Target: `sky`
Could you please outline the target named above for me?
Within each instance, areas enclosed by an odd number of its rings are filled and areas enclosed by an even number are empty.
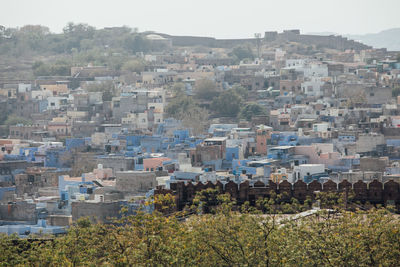
[[[137,0],[71,0],[67,1],[57,0],[0,0],[0,25],[8,27],[20,27],[27,24],[48,26],[52,32],[61,32],[63,27],[69,22],[84,23],[100,28],[125,25],[131,27],[136,27],[141,31],[152,31],[176,35],[206,36],[220,38],[242,38],[253,37],[255,33],[263,33],[267,31],[281,31],[285,29],[300,29],[302,33],[319,32],[332,32],[342,34],[359,34],[374,33],[387,29],[400,27],[399,11],[400,7],[400,0],[244,0]]]

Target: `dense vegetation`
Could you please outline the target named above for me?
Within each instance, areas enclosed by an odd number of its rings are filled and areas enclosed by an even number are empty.
[[[71,22],[65,26],[62,33],[51,33],[48,27],[39,25],[27,25],[20,28],[7,28],[0,25],[0,70],[3,78],[18,79],[33,79],[39,76],[69,76],[71,67],[74,66],[84,66],[91,64],[98,66],[107,66],[111,69],[117,71],[141,71],[144,67],[138,62],[132,62],[130,59],[136,60],[136,53],[140,52],[159,51],[167,49],[164,45],[151,42],[145,38],[145,33],[139,33],[136,28],[122,27],[117,27],[97,29],[89,25],[80,23],[76,24]]]
[[[193,96],[187,95],[184,91],[184,86],[181,82],[175,84],[169,89],[173,92],[173,96],[166,109],[166,113],[170,116],[180,120],[191,122],[198,127],[202,128],[207,122],[208,117],[211,113],[211,117],[226,117],[250,120],[253,116],[266,114],[266,111],[264,107],[256,103],[246,101],[248,96],[248,90],[242,86],[238,84],[233,85],[232,88],[225,90],[218,88],[216,84],[210,80],[204,79],[197,82],[193,91],[194,95]]]
[[[108,49],[108,51],[125,51],[131,53],[142,52],[146,52],[156,48],[138,33],[137,29],[133,29],[128,27],[119,27],[102,29],[98,29],[86,24],[75,24],[71,22],[63,28],[63,33],[59,34],[51,33],[48,27],[39,25],[29,25],[19,28],[6,28],[0,25],[0,54],[5,54],[17,56],[23,56],[39,54],[45,55],[66,53],[69,54],[98,49]]]
[[[321,212],[316,215],[296,219],[281,215],[261,215],[254,211],[244,210],[240,213],[234,211],[228,195],[219,195],[216,200],[220,204],[214,208],[213,214],[193,215],[184,220],[181,213],[168,214],[157,212],[151,214],[140,212],[134,216],[126,216],[112,224],[93,224],[87,219],[81,219],[69,231],[67,235],[49,239],[20,239],[14,236],[0,238],[0,257],[1,265],[8,266],[29,265],[52,266],[166,266],[382,266],[397,266],[400,255],[400,223],[397,217],[382,209],[374,209],[367,212],[348,212],[340,209],[333,213]],[[166,212],[170,207],[165,203],[172,203],[172,198],[168,195],[155,200]],[[196,200],[201,200],[204,194]]]

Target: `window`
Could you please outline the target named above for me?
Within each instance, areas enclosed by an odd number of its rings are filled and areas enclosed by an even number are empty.
[[[34,181],[34,176],[32,175],[28,175],[28,181],[29,183],[33,183]]]

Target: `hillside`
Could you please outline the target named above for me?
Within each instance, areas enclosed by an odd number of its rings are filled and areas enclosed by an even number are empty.
[[[375,48],[386,48],[390,51],[400,51],[400,28],[394,28],[392,29],[385,30],[378,33],[373,33],[360,35],[348,34],[344,34],[343,36],[354,40],[374,47]],[[320,35],[324,36],[333,35],[340,35],[339,33],[329,32],[313,32],[309,35]]]
[[[361,35],[346,35],[346,37],[359,41],[368,45],[370,45],[376,48],[386,48],[391,51],[400,51],[400,28],[393,28],[376,33]]]

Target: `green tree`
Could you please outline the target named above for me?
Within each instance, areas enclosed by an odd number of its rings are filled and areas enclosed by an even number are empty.
[[[168,195],[155,198],[155,203],[164,206],[167,213],[154,212],[149,214],[141,209],[137,210],[135,215],[128,215],[123,207],[120,219],[115,219],[113,224],[98,224],[91,222],[86,218],[80,219],[69,229],[66,235],[57,237],[47,236],[32,236],[31,240],[5,235],[0,235],[0,262],[2,266],[153,266],[363,266],[397,266],[400,255],[400,223],[397,217],[383,209],[377,210],[351,212],[339,210],[335,213],[322,210],[313,215],[303,217],[285,216],[273,214],[267,215],[236,212],[231,204],[229,195],[216,195],[214,189],[207,189],[195,197],[201,202],[210,204],[219,203],[219,206],[209,205],[215,214],[190,215],[185,212],[172,212],[174,196]]]
[[[88,92],[102,92],[102,100],[105,101],[111,101],[113,97],[117,95],[117,89],[112,81],[105,81],[107,82],[89,84],[85,87]]]
[[[232,87],[233,90],[244,99],[247,99],[248,95],[248,90],[241,85],[239,84],[234,84]]]
[[[223,116],[232,117],[236,117],[240,110],[240,106],[242,102],[242,99],[240,95],[236,93],[235,89],[231,89],[221,93],[218,97],[214,98],[211,106],[213,110],[217,112],[218,115]]]
[[[220,92],[216,85],[214,81],[207,79],[201,79],[203,80],[196,81],[194,92],[196,97],[202,100],[206,100],[211,101],[213,98],[218,96]]]
[[[15,115],[11,115],[5,120],[4,124],[8,126],[17,125],[17,124],[30,125],[32,124],[32,121],[29,119],[22,117],[20,117]]]
[[[124,43],[124,48],[128,50],[129,52],[134,53],[141,52],[145,52],[149,51],[150,44],[149,41],[144,38],[141,35],[137,34],[133,34],[135,35],[130,35],[125,38]]]
[[[184,126],[190,129],[192,129],[192,134],[197,135],[204,134],[204,133],[206,129],[209,125],[209,120],[208,120],[210,115],[207,109],[205,109],[197,106],[193,108],[188,110],[183,114],[182,118],[182,122]]]
[[[395,97],[399,96],[400,94],[400,86],[398,86],[392,89],[392,96]]]
[[[133,59],[128,61],[123,64],[122,69],[124,71],[130,72],[134,72],[139,73],[145,70],[145,64],[142,60],[138,59]]]
[[[177,82],[173,84],[169,89],[173,94],[175,97],[178,96],[185,94],[185,84],[181,82]]]
[[[32,66],[32,70],[34,75],[37,76],[69,76],[70,74],[71,67],[72,65],[66,61],[60,60],[58,61],[57,61],[53,64],[47,64],[41,61],[35,61]]]
[[[166,111],[167,115],[176,119],[181,120],[184,126],[193,130],[193,134],[202,134],[209,123],[208,119],[209,117],[209,113],[206,109],[199,107],[192,97],[183,94],[179,94],[170,101],[166,107]]]
[[[71,52],[71,49],[76,48],[79,50],[81,49],[81,41],[85,39],[90,40],[92,39],[95,33],[95,27],[83,23],[75,24],[73,22],[69,22],[63,29],[66,46],[65,46],[67,54]]]
[[[265,108],[258,104],[254,103],[251,103],[246,105],[241,109],[240,114],[240,118],[243,118],[249,121],[250,121],[253,116],[260,115],[265,115],[266,113]]]
[[[185,94],[180,94],[175,97],[171,99],[166,108],[166,112],[169,116],[179,120],[183,119],[185,113],[198,107],[192,97],[184,95]]]
[[[232,51],[232,54],[235,59],[237,59],[237,61],[241,61],[245,59],[254,59],[254,56],[251,48],[249,47],[251,46],[237,46],[239,47],[235,47]]]

